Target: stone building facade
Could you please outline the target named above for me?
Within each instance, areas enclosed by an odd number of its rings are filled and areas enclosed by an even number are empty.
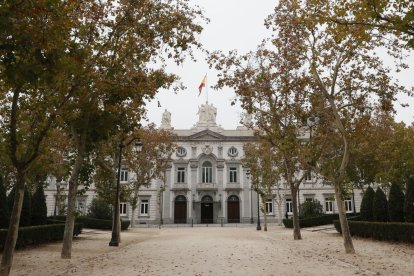
[[[161,221],[165,224],[175,224],[248,223],[257,222],[258,195],[251,189],[248,174],[249,169],[242,166],[241,161],[244,155],[243,144],[257,141],[252,130],[242,126],[232,130],[226,130],[216,123],[217,109],[212,105],[207,103],[199,106],[198,121],[192,128],[184,130],[174,129],[171,125],[171,115],[166,109],[162,117],[161,128],[170,130],[177,135],[177,148],[167,169],[165,184],[160,180],[154,180],[150,186],[141,190],[135,221],[136,225],[147,224],[157,224]],[[292,196],[298,196],[300,203],[315,199],[319,200],[325,213],[336,213],[336,205],[334,201],[334,192],[332,186],[324,184],[323,180],[310,173],[300,188],[298,195],[291,195],[288,189],[275,190],[275,196],[267,200],[265,204],[269,222],[277,222],[281,219],[292,214]],[[46,192],[47,196],[48,214],[53,215],[59,208],[56,204],[55,198],[57,191],[56,181],[52,179]],[[93,186],[84,195],[77,198],[77,208],[80,213],[85,213],[95,194]],[[347,212],[359,211],[360,202],[362,197],[362,191],[355,191],[350,198],[346,200]],[[131,218],[131,209],[128,203],[121,202],[121,216]],[[126,167],[121,170],[121,184],[126,182],[132,176]],[[60,196],[64,198],[68,191],[62,182]],[[281,209],[282,217],[278,216],[279,203]],[[251,119],[247,116],[244,123],[248,124]]]

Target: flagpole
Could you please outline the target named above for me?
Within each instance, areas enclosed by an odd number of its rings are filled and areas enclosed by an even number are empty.
[[[206,73],[206,95],[207,99],[206,102],[208,105],[208,89],[209,91],[208,86],[208,82],[207,78],[208,80],[207,75]]]

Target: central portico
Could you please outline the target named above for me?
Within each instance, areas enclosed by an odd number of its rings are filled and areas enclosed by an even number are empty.
[[[199,121],[189,130],[176,130],[171,127],[171,115],[168,111],[164,112],[161,128],[172,130],[177,136],[177,150],[172,158],[171,165],[167,172],[166,183],[166,189],[164,193],[163,219],[164,223],[200,223],[204,224],[219,223],[237,223],[251,221],[251,194],[250,185],[246,176],[247,168],[243,168],[240,161],[243,156],[243,145],[248,142],[255,142],[253,131],[241,126],[234,130],[226,130],[216,123],[217,109],[211,104],[206,103],[200,106],[198,113]]]

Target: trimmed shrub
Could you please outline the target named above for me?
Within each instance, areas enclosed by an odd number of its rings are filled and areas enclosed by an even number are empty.
[[[25,246],[47,243],[55,241],[59,241],[63,240],[65,224],[59,223],[61,224],[53,224],[37,226],[21,227],[19,228],[18,237],[16,244],[16,249],[27,247]],[[6,239],[8,230],[6,229],[0,229],[0,248],[2,251]],[[78,223],[75,223],[74,230],[74,236],[79,235],[82,231],[82,224]]]
[[[389,196],[388,208],[389,214],[389,220],[393,222],[403,222],[404,220],[404,194],[401,190],[400,186],[398,184],[394,183],[391,186]]]
[[[388,206],[387,199],[385,194],[380,187],[378,187],[374,197],[373,204],[373,220],[377,222],[385,222],[389,220],[388,217]]]
[[[20,220],[19,227],[30,226],[31,226],[31,195],[28,189],[27,184],[24,189],[24,196],[23,203]]]
[[[394,241],[410,243],[414,243],[414,223],[402,223],[392,222],[394,223],[377,222],[355,221],[349,220],[348,222],[350,231],[352,236],[357,236],[365,238],[370,238],[378,240],[387,241]],[[341,230],[339,220],[335,220],[334,223],[336,230],[341,234]]]
[[[300,227],[303,228],[317,226],[321,225],[332,224],[333,220],[338,219],[338,214],[325,214],[327,215],[322,215],[309,218],[304,218],[299,220]],[[293,228],[293,220],[291,219],[283,219],[283,223],[286,228]]]
[[[414,222],[414,178],[412,177],[408,179],[406,185],[406,191],[404,205],[404,213],[405,221],[408,222]]]
[[[311,201],[306,201],[302,204],[300,206],[300,213],[301,217],[306,218],[323,214],[323,208],[319,201],[316,199],[315,199]]]
[[[47,223],[47,212],[46,199],[42,183],[38,183],[35,193],[33,194],[32,201],[32,222],[31,220],[32,225],[42,225]]]
[[[76,218],[76,222],[82,223],[83,224],[85,228],[97,229],[106,230],[111,230],[112,228],[112,220],[107,220],[97,219],[83,216],[81,217]],[[129,226],[131,221],[127,220],[121,220],[121,230],[126,230]]]
[[[112,211],[110,205],[106,202],[105,201],[98,198],[94,198],[91,203],[89,210],[88,216],[92,218],[99,219],[110,220],[112,217]]]
[[[0,229],[4,228],[8,228],[9,222],[10,213],[9,212],[9,208],[7,200],[6,189],[4,185],[2,176],[0,174]]]
[[[373,218],[373,201],[375,194],[374,190],[369,186],[365,192],[363,197],[362,200],[360,208],[361,218],[362,220],[367,221],[371,221]]]

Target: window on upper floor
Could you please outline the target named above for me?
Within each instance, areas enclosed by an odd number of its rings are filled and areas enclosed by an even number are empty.
[[[312,181],[312,173],[309,169],[307,172],[306,170],[305,177],[305,181]]]
[[[127,182],[128,180],[128,169],[123,168],[122,170],[121,168],[120,181],[121,182]]]
[[[177,170],[177,183],[185,183],[185,167],[178,167]]]
[[[176,151],[177,158],[178,157],[185,157],[187,153],[186,149],[183,147],[178,147]]]
[[[212,183],[212,176],[213,172],[212,167],[212,163],[209,161],[205,161],[202,165],[202,183]]]
[[[231,157],[236,157],[238,155],[238,151],[237,148],[235,148],[234,146],[232,147],[228,150],[228,155]]]
[[[229,169],[229,182],[232,183],[237,183],[237,168],[233,167],[232,167],[230,168]]]

